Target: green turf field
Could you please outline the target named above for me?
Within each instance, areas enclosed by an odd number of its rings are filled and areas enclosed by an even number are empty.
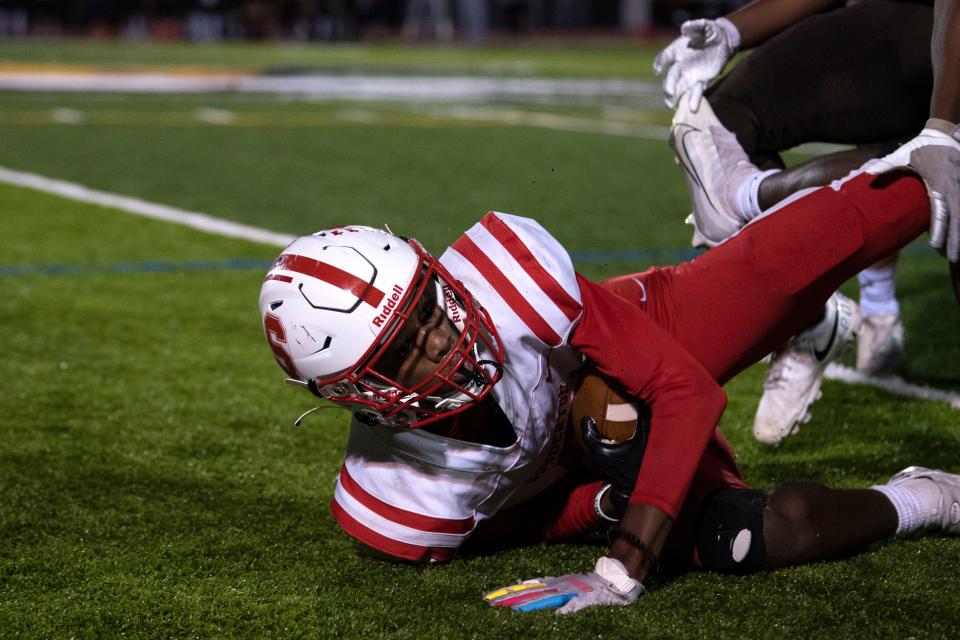
[[[650,593],[629,609],[602,609],[567,617],[493,610],[480,602],[482,592],[516,580],[589,568],[603,547],[587,544],[527,547],[429,569],[385,564],[363,557],[336,527],[327,509],[346,436],[347,416],[321,411],[293,430],[292,419],[313,405],[309,397],[285,385],[262,336],[255,303],[265,265],[278,248],[229,239],[17,187],[0,185],[0,328],[3,338],[0,476],[0,637],[623,638],[955,638],[960,624],[960,539],[898,539],[850,560],[745,577],[699,573],[655,578]],[[298,234],[345,222],[389,225],[438,251],[489,208],[535,216],[569,247],[585,274],[598,277],[673,261],[687,252],[686,196],[681,176],[663,140],[599,133],[609,121],[667,125],[668,113],[493,104],[491,118],[458,118],[444,105],[307,103],[223,96],[182,97],[0,93],[0,165],[280,231]],[[737,448],[747,478],[761,488],[789,478],[855,487],[880,482],[909,463],[960,470],[960,413],[944,405],[828,381],[811,424],[774,451],[755,444],[749,432],[763,374],[755,367],[726,387],[731,403],[720,427]],[[912,381],[945,389],[960,389],[960,317],[939,258],[917,245],[903,258],[898,283],[908,330]],[[0,45],[0,62],[185,64],[274,65],[275,50],[240,47],[231,55],[182,47],[130,51],[72,44],[54,47]],[[504,109],[593,122],[590,132],[508,122]],[[606,46],[582,52],[583,59],[609,55],[608,69],[628,69],[633,50]],[[439,68],[452,64],[446,52],[412,49],[403,65]],[[577,52],[566,51],[564,64],[537,74],[618,74],[576,70]],[[494,52],[508,59],[550,57],[555,51]],[[209,124],[198,113],[232,113],[231,124]],[[312,65],[330,52],[296,49]],[[374,51],[378,65],[395,54]]]

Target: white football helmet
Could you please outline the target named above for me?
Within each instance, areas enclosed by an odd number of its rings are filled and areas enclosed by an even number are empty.
[[[369,227],[347,226],[324,230],[295,240],[280,254],[265,276],[258,302],[267,342],[285,373],[320,397],[338,403],[367,421],[400,427],[422,426],[461,411],[485,396],[500,377],[504,356],[502,343],[488,314],[473,297],[419,242]],[[441,304],[460,334],[455,346],[442,359],[433,375],[405,386],[378,370],[378,363],[408,317],[413,314],[424,294]]]

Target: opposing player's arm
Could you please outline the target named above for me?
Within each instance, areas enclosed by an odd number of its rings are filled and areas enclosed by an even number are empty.
[[[934,74],[934,85],[931,101],[930,117],[946,120],[960,125],[960,0],[937,0],[934,7],[934,23],[931,44],[931,52]]]
[[[960,0],[938,0],[935,4],[931,51],[934,74],[934,88],[931,97],[930,116],[921,132],[889,155],[866,167],[867,172],[876,174],[905,169],[912,170],[922,178],[930,199],[930,217],[929,244],[948,258],[959,300],[960,288],[957,278],[960,273]]]
[[[730,14],[726,17],[739,31],[741,49],[751,48],[758,45],[797,22],[807,17],[843,4],[841,0],[755,0]]]
[[[681,27],[681,35],[656,56],[653,67],[657,75],[664,74],[663,87],[666,105],[675,109],[683,95],[689,95],[690,110],[696,112],[706,86],[721,73],[727,63],[738,50],[754,47],[805,17],[841,4],[838,0],[757,0],[724,18],[687,20]]]

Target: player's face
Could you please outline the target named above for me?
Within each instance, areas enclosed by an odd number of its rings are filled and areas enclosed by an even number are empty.
[[[413,387],[421,381],[433,375],[444,358],[455,346],[460,334],[438,303],[434,286],[427,286],[417,303],[417,307],[406,320],[391,343],[390,347],[380,358],[374,368],[380,373],[407,387]]]

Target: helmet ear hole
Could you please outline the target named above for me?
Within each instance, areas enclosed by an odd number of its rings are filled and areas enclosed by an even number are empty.
[[[283,305],[283,301],[277,301],[270,303],[270,309],[271,311],[275,310],[281,306]]]

